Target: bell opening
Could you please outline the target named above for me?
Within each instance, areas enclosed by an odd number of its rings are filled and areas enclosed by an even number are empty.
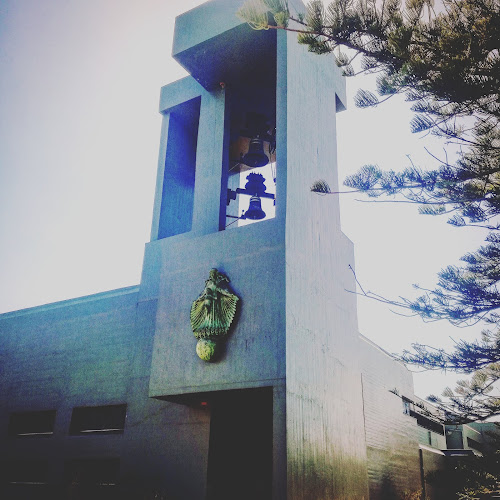
[[[227,189],[221,197],[223,205],[221,208],[220,229],[229,230],[275,217],[276,169],[276,75],[273,71],[264,79],[257,81],[243,81],[227,90],[227,138],[225,154],[227,159],[227,169],[224,174],[227,179]]]

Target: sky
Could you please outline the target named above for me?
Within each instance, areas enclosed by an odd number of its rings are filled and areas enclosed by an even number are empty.
[[[43,0],[1,0],[0,11],[0,313],[139,284],[144,247],[150,236],[161,121],[158,105],[160,87],[188,74],[170,57],[175,16],[203,2],[198,0]],[[416,297],[413,283],[432,288],[438,271],[449,264],[457,264],[460,256],[479,247],[486,235],[478,229],[458,229],[447,224],[444,218],[419,215],[415,206],[407,204],[369,203],[360,195],[340,194],[342,230],[354,242],[357,278],[364,288],[388,297]],[[348,110],[338,114],[338,157],[340,181],[365,164],[376,164],[386,169],[405,168],[410,160],[422,166],[437,166],[424,147],[440,158],[444,156],[443,144],[433,137],[410,134],[409,122],[412,116],[408,103],[396,97],[374,109],[357,109],[351,100],[357,89],[373,87],[372,77],[358,77],[347,80]],[[399,316],[378,302],[358,298],[359,331],[389,352],[400,352],[414,341],[449,348],[457,338],[476,338],[481,328],[457,329],[444,322],[424,323],[421,319]],[[428,371],[414,375],[416,393],[423,397],[453,384],[457,377]]]

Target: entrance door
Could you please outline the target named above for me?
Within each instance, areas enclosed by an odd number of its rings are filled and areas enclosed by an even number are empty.
[[[273,413],[272,388],[231,391],[223,391],[215,395],[211,403],[211,415],[207,487],[207,500],[270,500],[272,496],[272,431]]]

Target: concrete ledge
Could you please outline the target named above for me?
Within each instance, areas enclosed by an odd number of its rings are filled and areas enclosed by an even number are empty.
[[[33,307],[0,314],[0,320],[5,319],[32,314],[37,314],[42,312],[65,307],[101,300],[132,294],[138,294],[140,286],[138,285],[102,292],[86,296],[79,297]]]
[[[159,108],[160,113],[166,113],[172,108],[185,102],[200,96],[206,92],[200,84],[195,79],[190,76],[184,78],[164,86],[161,88]]]

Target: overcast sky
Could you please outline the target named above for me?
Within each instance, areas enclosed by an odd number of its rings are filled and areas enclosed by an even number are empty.
[[[203,2],[195,0],[43,0],[1,0],[0,15],[0,313],[140,283],[144,244],[149,240],[161,120],[158,110],[159,87],[187,75],[170,56],[175,16]],[[355,245],[357,275],[363,287],[388,297],[415,296],[411,283],[432,287],[437,271],[480,244],[485,235],[477,229],[456,229],[446,224],[445,219],[419,215],[415,206],[400,204],[377,204],[355,201],[362,196],[342,195],[341,214],[343,230]],[[402,100],[393,99],[375,109],[357,110],[351,102],[357,87],[372,85],[371,79],[348,79],[349,109],[338,116],[339,169],[341,179],[369,162],[385,168],[402,168],[409,165],[408,154],[416,164],[435,166],[423,146],[442,158],[443,145],[431,137],[419,137],[409,133],[410,107]],[[400,351],[414,341],[450,347],[453,338],[478,336],[480,329],[456,329],[443,322],[424,324],[420,319],[397,316],[380,303],[359,299],[359,331],[390,352]],[[429,373],[414,377],[417,394],[439,393],[447,382],[441,374]]]

